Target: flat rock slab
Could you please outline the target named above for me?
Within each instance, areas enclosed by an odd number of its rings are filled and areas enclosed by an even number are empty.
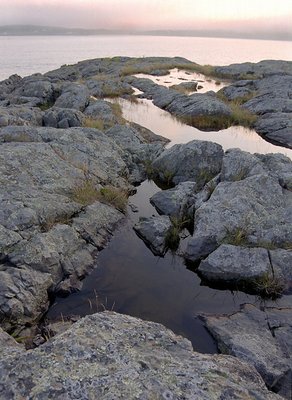
[[[292,392],[292,362],[291,358],[292,350],[292,308],[266,308],[263,312],[251,305],[245,305],[240,312],[231,315],[217,316],[204,316],[207,328],[217,341],[220,351],[225,354],[231,354],[253,365],[261,375],[269,388],[286,398],[291,400]]]
[[[0,359],[0,372],[1,378],[0,395],[1,399],[12,399],[19,400],[25,398],[46,399],[50,398],[58,400],[71,399],[164,399],[208,400],[213,399],[264,400],[281,399],[277,395],[268,391],[260,376],[253,367],[230,356],[218,355],[205,355],[193,352],[191,342],[176,335],[159,324],[144,321],[131,317],[110,312],[106,312],[85,317],[73,325],[69,330],[34,350],[13,353]]]
[[[206,258],[206,259],[201,262],[198,270],[201,276],[208,281],[227,284],[235,286],[246,286],[256,290],[260,290],[259,282],[267,276],[273,276],[273,271],[270,262],[268,250],[260,248],[246,248],[238,246],[223,244]]]

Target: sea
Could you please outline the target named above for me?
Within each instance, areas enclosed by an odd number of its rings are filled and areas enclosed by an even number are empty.
[[[141,57],[146,56],[181,56],[200,64],[227,65],[232,63],[255,62],[267,59],[273,59],[292,60],[292,41],[253,40],[221,38],[143,36],[1,36],[0,41],[0,53],[1,57],[0,68],[0,81],[14,74],[24,76],[39,72],[43,73],[57,68],[64,64],[73,64],[82,60],[102,57],[123,56]]]

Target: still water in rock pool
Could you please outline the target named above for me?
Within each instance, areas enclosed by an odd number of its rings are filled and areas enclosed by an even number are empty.
[[[216,345],[199,318],[203,313],[216,314],[229,313],[239,310],[241,304],[248,303],[263,305],[263,299],[243,293],[210,288],[203,285],[197,274],[186,266],[183,259],[168,252],[164,258],[154,256],[141,239],[134,233],[133,226],[140,218],[158,214],[149,201],[150,197],[160,189],[153,182],[145,181],[137,189],[136,194],[130,197],[126,222],[117,230],[107,248],[100,252],[96,261],[96,267],[89,276],[84,279],[82,290],[65,298],[56,298],[45,318],[49,320],[61,319],[74,315],[82,316],[106,309],[161,323],[191,340],[195,350],[210,353],[218,352]],[[140,124],[170,139],[170,144],[187,142],[194,139],[210,140],[221,144],[225,148],[238,147],[244,150],[263,153],[280,152],[292,158],[292,151],[287,149],[275,146],[265,141],[253,131],[238,127],[218,132],[202,132],[192,127],[182,124],[165,112],[157,108],[149,100],[141,100],[137,103],[131,103],[126,100],[119,100],[125,118]],[[284,304],[288,296],[283,296],[276,305]],[[270,301],[265,304],[274,303]]]

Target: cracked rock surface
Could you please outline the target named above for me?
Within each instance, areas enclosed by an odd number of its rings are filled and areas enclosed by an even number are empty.
[[[246,304],[241,311],[231,315],[217,316],[204,316],[207,328],[217,341],[220,351],[224,354],[228,354],[233,355],[253,365],[261,375],[269,388],[290,400],[292,393],[292,361],[291,357],[292,351],[292,308],[279,308],[267,307],[262,311],[251,305]]]
[[[62,334],[58,335],[45,344],[34,350],[22,351],[16,347],[0,332],[0,348],[8,348],[4,356],[0,353],[0,372],[1,376],[0,397],[4,399],[13,398],[17,400],[28,398],[44,399],[49,398],[60,399],[137,399],[200,399],[204,400],[215,399],[270,400],[282,398],[267,389],[260,376],[253,367],[230,356],[220,355],[205,355],[194,352],[189,341],[173,333],[162,325],[111,312],[104,312],[83,318]]]

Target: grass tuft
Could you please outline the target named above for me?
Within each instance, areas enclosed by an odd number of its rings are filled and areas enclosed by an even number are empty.
[[[102,119],[98,118],[86,117],[83,121],[83,127],[92,128],[97,129],[103,131],[105,130],[104,122]]]
[[[88,179],[90,178],[84,180],[81,184],[76,186],[73,190],[72,199],[78,203],[82,204],[83,205],[89,205],[99,200],[99,189],[97,189],[95,184],[92,179]]]
[[[238,246],[242,246],[247,245],[247,238],[248,234],[246,230],[247,229],[241,228],[243,227],[239,227],[232,230],[227,229],[229,228],[225,228],[226,230],[226,235],[224,239],[223,238],[223,243],[232,244],[230,245]]]
[[[109,204],[113,206],[118,210],[124,213],[126,209],[128,198],[127,192],[121,189],[111,186],[105,186],[105,187],[99,190],[98,196],[98,200],[107,204]]]
[[[284,291],[285,287],[284,281],[280,277],[276,277],[272,274],[271,273],[267,273],[262,276],[262,277],[255,280],[254,285],[255,290],[261,294],[261,296],[274,299],[280,297]]]
[[[165,244],[166,248],[172,250],[172,251],[176,251],[179,245],[180,239],[180,234],[183,229],[188,225],[190,221],[188,219],[186,220],[183,219],[178,217],[171,217],[170,220],[171,218],[172,225],[168,231],[165,238]]]
[[[5,134],[1,136],[4,142],[25,142],[33,142],[33,139],[26,133],[20,133],[16,134]]]

